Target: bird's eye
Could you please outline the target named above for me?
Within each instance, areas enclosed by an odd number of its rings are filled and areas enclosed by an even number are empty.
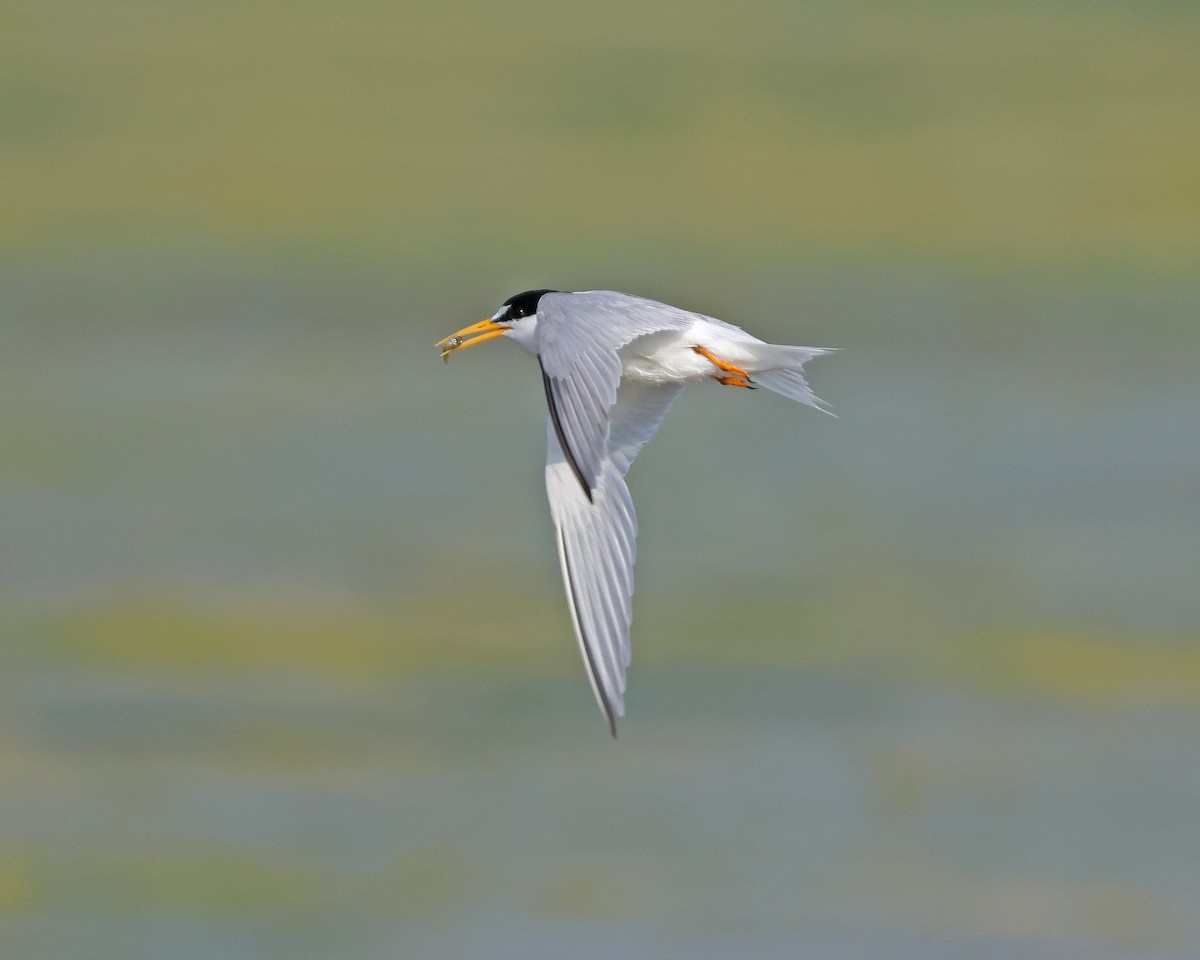
[[[542,296],[547,293],[556,292],[548,289],[530,290],[514,296],[505,301],[505,305],[508,309],[501,321],[514,321],[537,314],[538,303]]]

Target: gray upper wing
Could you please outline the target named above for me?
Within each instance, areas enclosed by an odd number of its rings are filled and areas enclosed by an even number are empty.
[[[624,477],[633,459],[659,426],[667,410],[682,389],[680,384],[650,385],[626,382],[621,385],[617,401],[612,410],[610,445],[607,455],[601,460],[595,488],[588,497],[566,457],[553,421],[548,424],[546,475],[547,496],[556,533],[560,563],[572,624],[593,692],[615,736],[617,718],[624,710],[625,673],[631,657],[629,632],[632,616],[633,566],[636,553],[637,521]]]
[[[685,329],[698,318],[696,314],[651,300],[609,291],[591,291],[576,293],[548,293],[538,303],[538,348],[550,415],[558,441],[574,473],[590,501],[593,497],[601,465],[609,449],[610,413],[616,401],[622,373],[619,349],[639,336],[671,329]]]

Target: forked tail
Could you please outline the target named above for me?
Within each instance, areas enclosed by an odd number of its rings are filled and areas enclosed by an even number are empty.
[[[829,405],[814,394],[803,374],[803,368],[808,361],[816,357],[836,352],[832,349],[814,348],[763,343],[758,349],[760,369],[752,375],[754,383],[789,398],[808,405],[832,415]]]

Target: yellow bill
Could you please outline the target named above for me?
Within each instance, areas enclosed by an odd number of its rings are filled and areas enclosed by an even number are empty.
[[[438,342],[437,346],[441,347],[441,356],[444,361],[448,362],[449,355],[457,350],[467,348],[502,335],[508,328],[488,318],[462,329]]]

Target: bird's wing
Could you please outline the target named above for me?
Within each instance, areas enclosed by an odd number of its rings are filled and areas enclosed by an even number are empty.
[[[563,449],[558,428],[551,417],[547,427],[546,487],[566,594],[574,630],[595,697],[615,737],[615,718],[624,712],[625,673],[631,657],[629,630],[632,616],[633,566],[636,553],[637,520],[624,476],[640,448],[653,434],[683,385],[652,386],[628,383],[622,384],[612,412],[609,448],[598,464],[596,484],[589,497]]]
[[[608,455],[623,478],[642,448],[658,430],[666,414],[685,386],[681,383],[654,385],[625,380],[620,386],[616,403],[610,412],[609,422]]]
[[[623,368],[617,351],[635,338],[660,331],[687,328],[699,315],[657,302],[610,291],[589,291],[578,293],[547,293],[538,304],[538,352],[552,425],[567,462],[589,500],[594,498],[602,463],[609,451],[610,412],[616,402]]]

